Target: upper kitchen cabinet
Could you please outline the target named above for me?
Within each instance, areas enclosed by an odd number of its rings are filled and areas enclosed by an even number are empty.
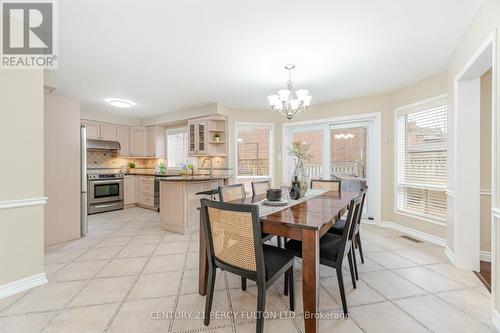
[[[112,141],[117,141],[117,126],[109,124],[103,124],[95,122],[85,120],[80,122],[86,126],[87,139],[103,140]]]
[[[189,141],[188,145],[189,149],[189,156],[227,156],[227,120],[225,116],[217,115],[207,117],[194,119],[188,121],[188,133]]]
[[[130,156],[130,128],[122,126],[117,127],[117,140],[120,144],[121,147],[118,153],[118,155],[123,156]]]
[[[101,138],[100,124],[93,122],[86,121],[82,121],[82,125],[83,123],[86,127],[86,134],[88,139],[93,139],[100,140]]]
[[[133,157],[147,157],[147,147],[146,128],[130,128],[130,155]]]
[[[165,158],[166,148],[166,128],[162,126],[153,126],[147,128],[147,156],[155,158]]]
[[[113,141],[117,141],[117,133],[118,129],[117,126],[102,124],[100,127],[101,140]]]

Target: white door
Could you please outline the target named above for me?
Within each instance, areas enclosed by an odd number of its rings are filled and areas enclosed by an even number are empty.
[[[375,218],[374,206],[372,199],[376,192],[374,189],[376,166],[374,153],[373,144],[375,143],[374,136],[374,121],[361,121],[357,122],[335,123],[331,124],[329,129],[330,135],[330,172],[331,178],[338,178],[342,180],[343,184],[343,191],[358,190],[359,181],[365,181],[369,188],[367,194],[364,207],[364,218]]]
[[[379,193],[378,189],[379,183],[379,158],[380,150],[376,146],[380,144],[377,140],[376,123],[375,118],[367,118],[367,120],[356,120],[328,121],[312,124],[293,125],[285,127],[284,132],[285,136],[284,153],[283,183],[290,183],[295,167],[296,161],[287,154],[286,149],[295,141],[300,141],[308,145],[310,158],[304,163],[308,179],[331,179],[340,178],[343,182],[343,190],[353,190],[358,191],[359,180],[367,181],[368,188],[363,217],[372,219],[378,217]]]

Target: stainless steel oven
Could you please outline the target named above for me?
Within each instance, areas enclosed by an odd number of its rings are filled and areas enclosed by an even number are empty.
[[[124,183],[122,174],[94,174],[89,175],[88,186],[88,211],[89,215],[92,214],[115,210],[123,209],[123,191]]]

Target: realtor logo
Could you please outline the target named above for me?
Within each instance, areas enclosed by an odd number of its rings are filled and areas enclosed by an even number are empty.
[[[2,2],[2,55],[1,68],[34,68],[32,67],[55,69],[57,62],[57,57],[55,53],[55,2],[50,0],[43,1],[23,2],[12,0],[6,0]]]

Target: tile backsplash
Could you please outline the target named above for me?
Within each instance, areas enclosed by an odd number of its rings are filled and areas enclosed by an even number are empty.
[[[136,164],[136,168],[140,168],[153,169],[161,162],[166,163],[166,160],[153,158],[149,159],[138,159],[122,157],[117,156],[115,153],[104,151],[87,151],[87,165],[88,169],[119,169],[123,167],[127,169],[127,165],[129,162],[133,162]]]

